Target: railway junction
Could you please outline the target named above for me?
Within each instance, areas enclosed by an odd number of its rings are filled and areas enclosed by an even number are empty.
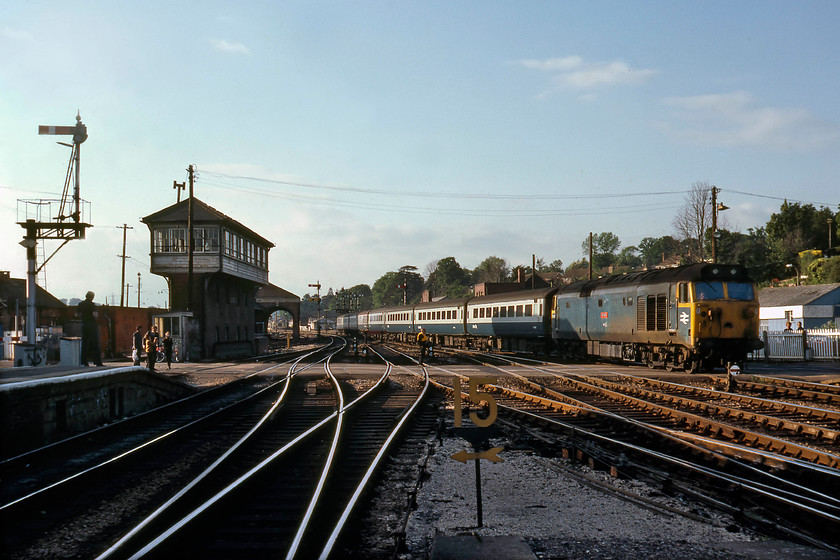
[[[393,344],[362,346],[338,337],[253,361],[177,364],[155,373],[123,363],[108,363],[102,368],[12,368],[0,370],[0,387],[5,413],[0,520],[5,558],[154,558],[183,553],[204,558],[570,558],[685,559],[838,558],[840,509],[840,376],[836,366],[753,364],[738,375],[668,373],[643,367],[595,363],[558,363],[509,355],[440,353],[420,368],[416,348]],[[29,422],[44,423],[40,430],[27,430],[7,411],[29,409]],[[89,417],[96,425],[71,434],[79,416]]]

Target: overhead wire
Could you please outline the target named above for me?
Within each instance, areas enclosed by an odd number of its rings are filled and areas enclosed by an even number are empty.
[[[352,208],[364,210],[379,210],[409,213],[425,212],[438,214],[468,216],[506,216],[510,217],[541,216],[558,216],[623,213],[629,209],[639,211],[678,208],[680,204],[666,205],[659,203],[583,209],[578,208],[557,210],[543,208],[538,210],[510,208],[499,209],[477,208],[457,208],[434,206],[416,206],[394,205],[347,200],[321,196],[312,196],[240,186],[223,181],[205,178],[202,182],[206,186],[263,196],[292,200],[327,206]],[[593,198],[602,199],[612,195],[570,195],[576,198]],[[533,202],[532,197],[519,195],[514,198],[524,202]],[[486,195],[491,201],[497,195]],[[398,197],[400,193],[388,193]],[[622,196],[637,196],[632,193]],[[637,193],[641,195],[656,193]]]

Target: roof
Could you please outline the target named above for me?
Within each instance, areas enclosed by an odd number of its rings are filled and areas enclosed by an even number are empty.
[[[283,301],[284,302],[295,301],[300,302],[300,297],[277,286],[269,283],[269,284],[260,286],[257,291],[256,301],[260,303]]]
[[[193,224],[211,222],[224,224],[230,229],[242,233],[264,245],[271,247],[276,246],[246,226],[194,197],[193,198]],[[175,204],[142,218],[142,222],[148,225],[164,223],[187,223],[188,204],[189,198]]]
[[[0,309],[6,307],[14,309],[16,299],[23,310],[27,300],[26,293],[26,279],[14,279],[4,275],[0,277]],[[41,287],[36,285],[36,307],[43,308],[65,308],[68,306],[56,298]]]
[[[812,285],[781,287],[770,287],[760,290],[758,294],[759,304],[762,307],[771,307],[786,306],[807,305],[837,290],[837,297],[840,301],[840,283]]]
[[[687,282],[707,280],[749,281],[746,268],[740,265],[698,263],[676,267],[656,269],[644,271],[633,272],[590,280],[580,280],[560,288],[560,293],[569,294],[580,293],[584,295],[598,288],[626,285],[649,285],[662,283]]]

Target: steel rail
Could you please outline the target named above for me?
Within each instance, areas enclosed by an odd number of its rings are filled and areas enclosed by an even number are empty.
[[[575,381],[593,385],[606,389],[614,394],[629,394],[641,397],[641,402],[648,402],[661,407],[652,400],[663,401],[676,404],[690,409],[699,410],[711,415],[719,415],[738,420],[744,420],[754,424],[790,432],[797,435],[805,434],[834,443],[840,443],[840,431],[820,427],[754,412],[747,411],[718,404],[712,404],[681,396],[658,392],[640,387],[626,385],[590,376],[580,376],[576,374],[563,374],[565,379],[570,379],[576,376]],[[673,417],[682,417],[684,413],[679,409],[672,409],[668,407],[662,407],[663,414]],[[840,456],[835,464],[840,468]],[[738,430],[733,425],[732,430]],[[770,442],[771,437],[765,441]],[[685,419],[689,420],[688,414]]]
[[[649,449],[632,443],[619,440],[558,420],[499,404],[499,408],[515,416],[531,417],[533,422],[553,425],[576,434],[583,434],[588,438],[612,446],[620,446],[626,450],[642,454],[688,470],[702,474],[735,486],[743,490],[747,490],[769,498],[788,507],[819,517],[831,524],[840,523],[840,516],[836,497],[820,495],[826,502],[822,502],[812,496],[817,494],[809,488],[796,485],[748,465],[740,465],[746,469],[776,482],[802,490],[805,494],[799,494],[756,481],[718,471],[665,453]],[[825,545],[827,544],[816,540],[816,544]]]
[[[603,394],[619,402],[623,402],[680,421],[693,428],[704,430],[719,437],[742,442],[753,447],[761,446],[776,450],[781,454],[798,458],[803,457],[812,462],[840,469],[840,456],[835,455],[804,446],[736,427],[693,414],[685,412],[606,388],[604,385],[617,385],[607,381],[574,373],[562,373],[532,366],[527,366],[569,382],[581,389]],[[511,364],[526,367],[512,360],[504,359]],[[586,377],[587,381],[581,381],[578,377]],[[767,417],[776,422],[778,419]]]
[[[405,423],[412,415],[417,407],[425,397],[430,386],[428,372],[424,369],[424,375],[425,381],[424,386],[420,394],[412,405],[402,416],[382,446],[361,480],[331,533],[319,556],[319,560],[327,560],[339,536],[363,492],[393,442],[401,431]],[[387,362],[383,356],[374,350],[374,352]]]
[[[744,377],[751,377],[751,379],[744,379],[738,378],[738,384],[760,393],[768,393],[784,395],[790,398],[797,398],[829,403],[840,403],[840,386],[808,382],[804,382],[772,377],[740,376]]]
[[[716,441],[683,432],[649,424],[595,407],[588,409],[580,410],[578,414],[603,415],[633,425],[664,434],[673,439],[680,439],[688,442],[695,446],[699,446],[695,442]],[[729,452],[724,454],[719,451],[725,446],[719,446],[719,450],[699,448],[704,452],[720,456],[729,455],[729,462],[734,457],[737,463],[755,472],[763,473],[767,476],[772,476],[773,480],[782,482],[794,488],[808,492],[823,500],[840,504],[840,499],[824,494],[813,489],[796,484],[766,473],[750,465],[745,465],[738,460],[748,450],[753,453],[759,453],[751,449],[731,443],[724,448]],[[774,459],[777,468],[787,465],[796,465],[809,471],[818,471],[835,478],[840,476],[835,469],[794,458],[766,453],[764,455]],[[527,394],[505,387],[494,385],[490,389],[495,392],[506,394],[527,402],[535,402],[553,409],[566,411],[568,405],[560,406],[552,405],[550,400],[539,396]],[[516,374],[490,364],[486,364],[518,378],[523,378]],[[529,385],[538,389],[545,387],[524,378]],[[520,365],[506,357],[500,360],[516,365]],[[546,371],[539,368],[534,368],[542,372]]]
[[[640,382],[648,386],[670,388],[685,393],[700,395],[714,399],[730,400],[751,405],[755,404],[776,410],[801,415],[820,420],[840,422],[840,411],[801,405],[784,401],[774,400],[725,391],[710,389],[650,378],[643,376],[620,375],[620,379],[632,382]],[[735,382],[738,386],[745,382],[738,378]]]
[[[334,386],[339,399],[337,414],[338,415],[332,443],[320,477],[314,493],[311,498],[304,516],[299,525],[286,556],[286,560],[292,560],[298,552],[302,540],[322,493],[334,461],[341,436],[346,411],[360,402],[382,386],[388,378],[392,369],[392,364],[386,360],[386,370],[376,383],[352,401],[345,405],[343,392],[329,365],[329,359],[324,364],[325,373]]]
[[[126,422],[135,421],[146,416],[158,413],[168,408],[177,406],[192,399],[198,398],[223,389],[227,384],[210,387],[200,392],[175,401],[170,402],[150,410],[136,414],[129,418],[118,420],[107,425],[98,427],[23,453],[19,455],[0,460],[0,468],[15,461],[25,460],[34,455],[64,445],[71,444],[77,440],[88,438],[92,435],[109,430],[118,425]],[[307,357],[325,349],[328,345],[308,351],[300,356],[274,356],[288,359],[277,364],[284,365],[293,362],[296,358]],[[198,368],[195,372],[205,372],[230,367],[226,364]],[[239,382],[263,373],[268,370],[261,370],[245,375],[230,383]]]
[[[840,442],[840,432],[766,415],[720,405],[706,403],[689,398],[661,393],[638,387],[632,387],[593,377],[587,377],[583,380],[574,374],[562,374],[564,380],[568,380],[581,387],[592,386],[597,387],[604,393],[618,400],[631,399],[640,407],[654,410],[661,415],[677,419],[690,425],[721,434],[729,439],[742,440],[777,449],[782,453],[806,456],[819,463],[840,468],[840,456],[824,453],[811,448],[747,430],[660,404],[647,399],[653,399],[672,403],[692,409],[699,410],[711,415],[720,415],[780,430],[784,430],[797,435],[805,433],[835,444]]]
[[[274,413],[284,400],[290,385],[291,378],[312,366],[308,365],[298,370],[297,367],[304,358],[326,350],[328,346],[301,357],[294,362],[283,379],[272,385],[284,384],[283,390],[269,409],[254,426],[215,461],[183,488],[134,527],[98,557],[97,560],[103,560],[109,557],[126,545],[132,538],[202,481],[257,432]],[[153,541],[154,547],[151,542],[143,550],[143,554],[151,550],[162,542],[175,531],[165,533]],[[289,448],[300,439],[296,439],[282,449]],[[329,417],[317,425],[319,427],[331,417]],[[334,352],[340,352],[343,346]],[[252,472],[256,472],[260,469],[252,469]],[[177,525],[176,530],[184,525]]]
[[[41,488],[0,506],[0,511],[7,509],[79,478],[92,473],[106,466],[110,465],[154,444],[162,441],[167,438],[203,422],[231,408],[246,402],[275,387],[284,381],[277,381],[239,400],[214,411],[207,415],[193,420],[175,429],[169,431],[117,455]],[[288,364],[288,362],[283,362],[244,376],[239,379],[245,379],[268,372],[272,370]],[[300,357],[295,363],[300,362],[304,357]],[[224,387],[218,386],[212,390]],[[79,436],[90,435],[86,433]]]

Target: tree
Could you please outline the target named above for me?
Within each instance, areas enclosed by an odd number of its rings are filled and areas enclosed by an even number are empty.
[[[828,237],[829,227],[835,225],[840,217],[840,212],[834,215],[829,208],[823,206],[819,210],[810,204],[789,203],[785,201],[781,206],[779,212],[772,214],[766,226],[767,241],[770,247],[770,257],[780,268],[789,263],[793,263],[797,258],[798,253],[809,249],[824,250],[828,248]]]
[[[633,268],[638,267],[642,265],[642,258],[638,255],[639,251],[637,247],[633,246],[628,246],[623,248],[616,257],[616,264],[620,266],[632,267]]]
[[[445,296],[451,298],[466,297],[470,292],[470,282],[471,276],[470,271],[462,268],[458,263],[454,257],[447,257],[438,261],[434,271],[430,273],[426,283],[426,287],[434,297]]]
[[[643,264],[647,267],[652,267],[680,253],[682,243],[671,236],[664,236],[659,238],[647,237],[642,239],[639,244],[638,248]]]
[[[587,278],[589,273],[589,264],[587,259],[582,259],[573,262],[565,268],[565,276],[574,280]]]
[[[557,259],[539,269],[540,272],[556,272],[560,273],[563,272],[563,260]]]
[[[371,288],[365,284],[359,284],[348,289],[342,288],[335,292],[335,296],[332,300],[330,308],[338,313],[344,313],[369,309],[372,307],[372,295]]]
[[[613,265],[616,261],[616,252],[621,244],[619,238],[614,234],[610,232],[603,232],[596,234],[592,234],[593,270],[599,271],[603,268]],[[590,251],[589,244],[589,236],[581,244],[583,255],[588,256]]]
[[[711,227],[712,217],[710,204],[711,186],[706,182],[698,182],[693,183],[691,190],[686,194],[684,205],[677,212],[672,223],[678,235],[688,244],[689,254],[683,256],[690,262],[703,262],[706,256],[704,241],[707,231]]]
[[[494,256],[490,256],[480,263],[472,272],[472,279],[474,283],[496,282],[497,283],[507,281],[510,276],[510,269],[507,260]]]
[[[407,285],[408,303],[415,303],[419,301],[423,285],[423,280],[421,276],[407,267],[403,267],[398,271],[388,272],[377,280],[374,284],[372,291],[373,307],[385,307],[403,305],[405,292],[403,285]]]

